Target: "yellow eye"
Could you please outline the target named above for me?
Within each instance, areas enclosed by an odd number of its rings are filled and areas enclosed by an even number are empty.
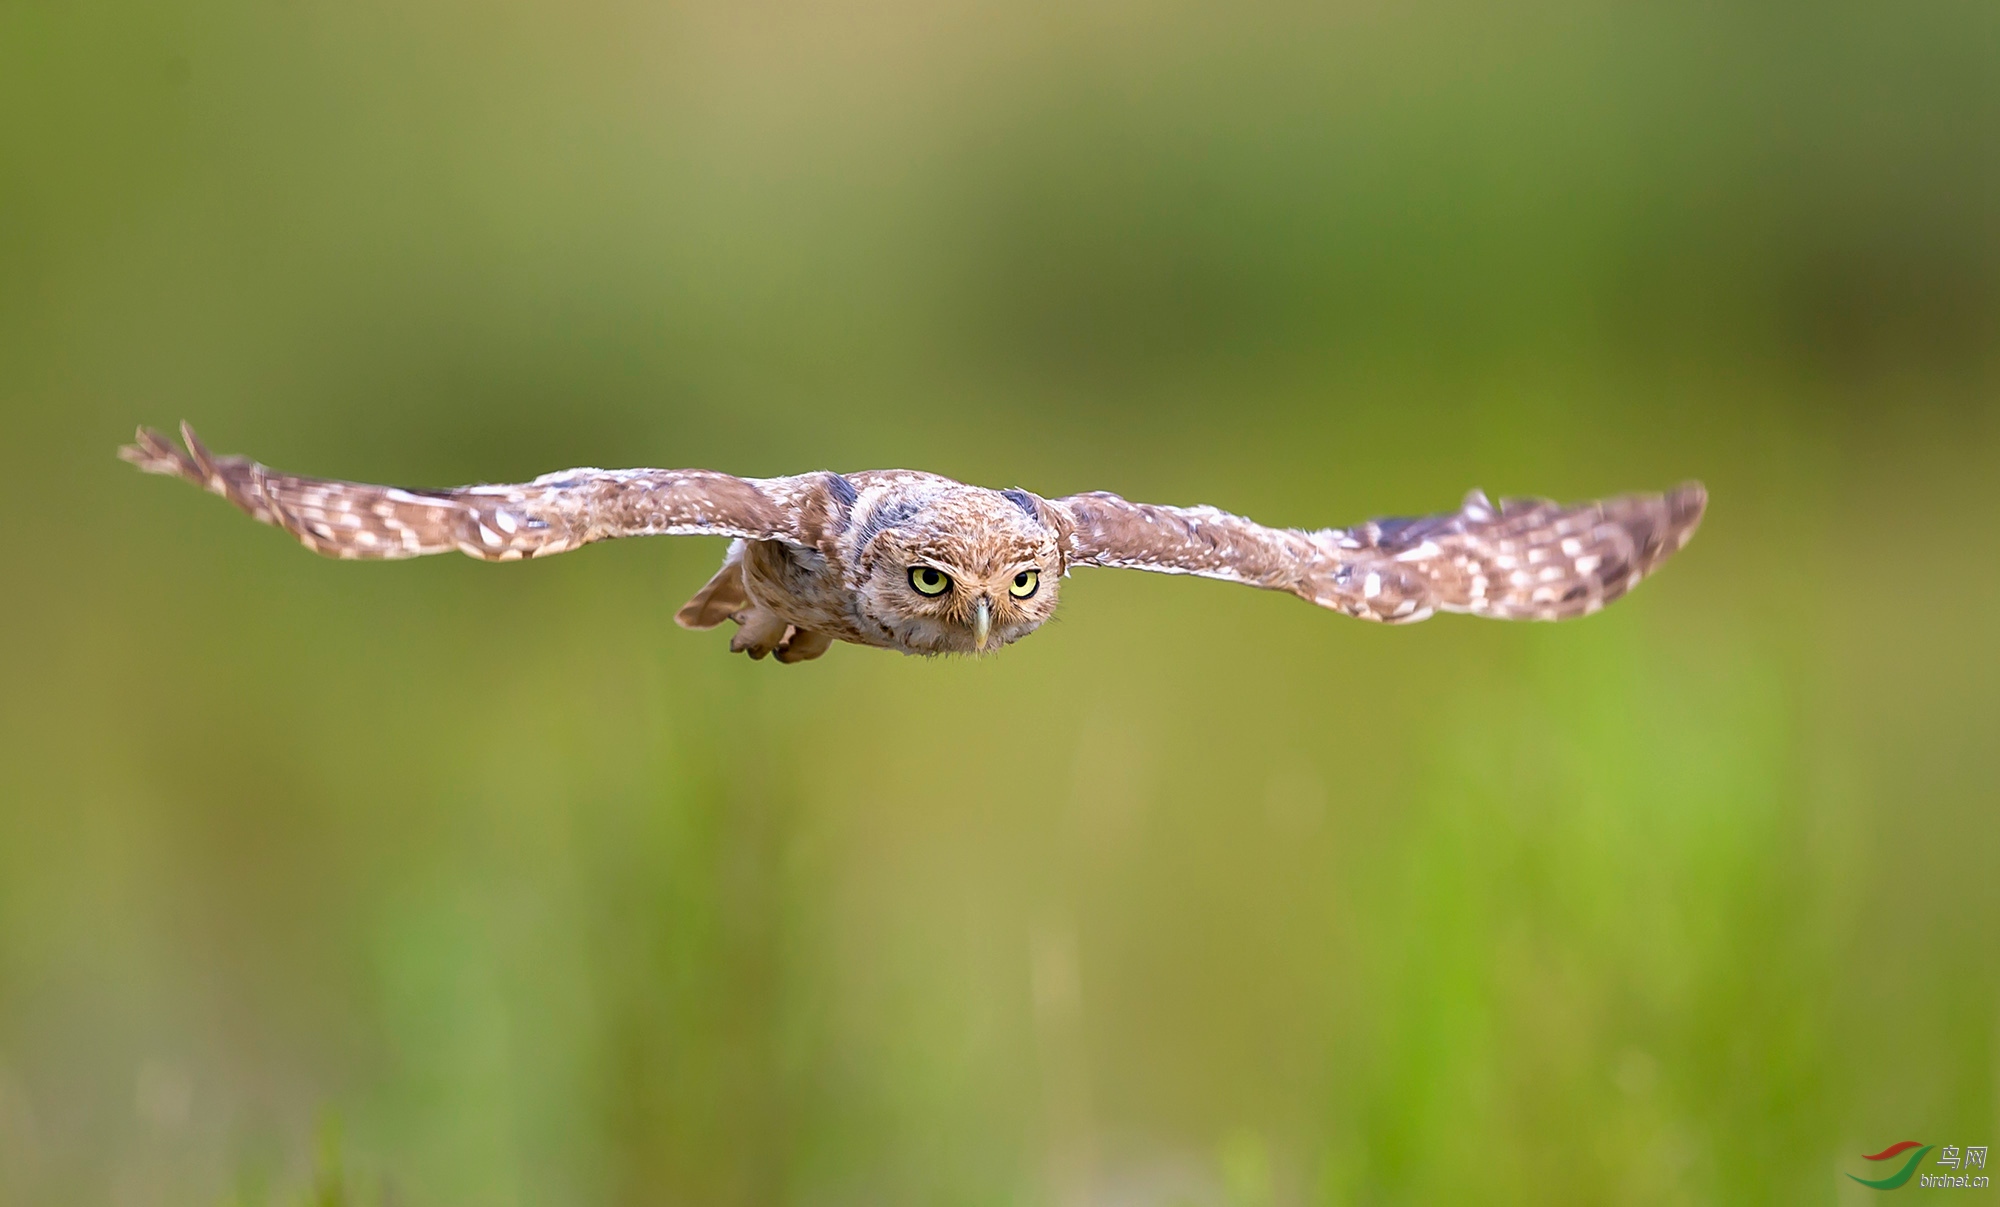
[[[1038,571],[1031,569],[1025,569],[1016,574],[1009,588],[1011,596],[1018,599],[1026,599],[1033,596],[1037,592],[1039,582]]]
[[[913,566],[909,573],[911,586],[920,594],[927,597],[935,597],[942,594],[950,588],[951,580],[949,576],[931,566]]]

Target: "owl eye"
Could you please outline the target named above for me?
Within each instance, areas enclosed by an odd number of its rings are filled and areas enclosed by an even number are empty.
[[[1018,599],[1028,599],[1036,593],[1039,583],[1038,571],[1033,569],[1019,571],[1013,579],[1009,589],[1012,596]]]
[[[950,588],[952,581],[948,575],[930,566],[912,566],[909,572],[911,585],[919,594],[928,597],[935,597],[942,594]]]

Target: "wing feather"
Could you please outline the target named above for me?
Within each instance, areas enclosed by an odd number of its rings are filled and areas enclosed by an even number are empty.
[[[1209,506],[1181,507],[1131,502],[1109,492],[1094,492],[1053,500],[1069,520],[1068,561],[1072,564],[1194,575],[1279,590],[1296,590],[1318,555],[1309,536],[1294,530],[1271,528]]]
[[[1273,528],[1209,507],[1184,508],[1134,503],[1101,491],[1054,501],[1070,519],[1070,563],[1189,574],[1293,593],[1316,604],[1365,619],[1394,623],[1421,621],[1438,611],[1466,612],[1498,618],[1555,620],[1590,614],[1624,594],[1691,538],[1704,512],[1707,494],[1699,483],[1688,483],[1662,494],[1636,494],[1566,506],[1542,499],[1506,499],[1496,506],[1474,490],[1457,511],[1419,518],[1382,518],[1347,529],[1302,530]]]
[[[803,540],[802,504],[828,495],[817,475],[760,481],[703,470],[606,470],[585,468],[556,472],[519,485],[477,485],[444,490],[417,490],[298,476],[277,472],[244,457],[215,457],[183,423],[184,451],[158,432],[140,428],[135,444],[122,447],[119,455],[144,471],[182,478],[221,496],[257,520],[285,529],[315,553],[345,559],[397,559],[451,551],[493,562],[547,556],[600,540],[627,536],[707,534],[797,542]]]

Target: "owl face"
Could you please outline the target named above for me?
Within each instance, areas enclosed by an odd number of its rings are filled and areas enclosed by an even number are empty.
[[[984,653],[1008,644],[1035,630],[1054,612],[1061,570],[1054,533],[996,492],[966,491],[966,495],[991,495],[991,499],[946,497],[914,510],[872,536],[861,560],[867,572],[858,592],[858,603],[865,617],[887,629],[901,648],[924,653]]]

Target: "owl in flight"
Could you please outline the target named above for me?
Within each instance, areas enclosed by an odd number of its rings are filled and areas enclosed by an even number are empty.
[[[1137,504],[1103,491],[1049,499],[1021,489],[989,490],[928,473],[890,470],[747,479],[705,470],[573,468],[525,484],[416,490],[285,475],[242,457],[214,457],[183,424],[185,451],[143,427],[119,455],[147,472],[181,477],[220,495],[253,517],[286,530],[314,552],[338,558],[389,559],[452,551],[493,562],[541,557],[617,536],[713,534],[734,537],[720,569],[675,616],[684,628],[707,629],[734,621],[730,650],[789,663],[817,658],[837,640],[916,654],[979,653],[1015,642],[1043,624],[1055,610],[1059,584],[1074,567],[1109,567],[1194,575],[1291,593],[1324,608],[1383,623],[1410,623],[1444,610],[1507,619],[1556,620],[1591,614],[1626,592],[1691,538],[1706,505],[1702,485],[1567,506],[1536,499],[1490,500],[1474,490],[1456,511],[1420,518],[1383,518],[1345,529],[1274,529],[1213,508]]]

